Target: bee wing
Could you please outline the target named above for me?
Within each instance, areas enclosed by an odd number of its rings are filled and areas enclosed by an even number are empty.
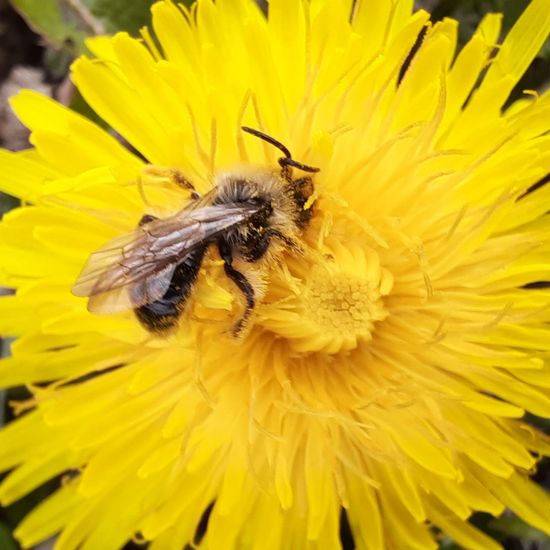
[[[134,232],[111,240],[99,250],[92,254],[73,287],[72,292],[77,296],[90,297],[88,307],[91,312],[113,312],[136,307],[160,299],[168,289],[176,266],[198,247],[206,245],[223,232],[244,222],[260,209],[257,205],[234,205],[211,205],[188,211],[183,211],[169,218],[155,220],[138,228]]]
[[[168,289],[177,263],[172,263],[157,272],[143,278],[143,279],[133,283],[127,283],[117,287],[100,292],[91,294],[88,303],[88,310],[93,313],[113,313],[135,308],[148,303],[161,299]]]

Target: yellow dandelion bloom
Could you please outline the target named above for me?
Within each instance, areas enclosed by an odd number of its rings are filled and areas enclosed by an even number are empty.
[[[200,0],[190,9],[165,0],[152,7],[152,27],[136,39],[124,33],[90,42],[94,57],[76,60],[71,77],[92,108],[132,146],[132,150],[85,118],[34,92],[22,92],[11,101],[15,112],[32,131],[32,149],[21,153],[1,152],[1,189],[22,199],[24,206],[6,215],[0,227],[1,283],[17,292],[0,300],[0,332],[15,337],[13,356],[0,362],[1,385],[28,384],[34,398],[17,406],[22,416],[0,432],[0,469],[11,470],[0,486],[0,502],[6,506],[55,476],[63,475],[59,489],[25,518],[15,533],[25,548],[56,534],[55,550],[117,549],[133,537],[151,542],[151,550],[180,550],[187,544],[213,549],[339,549],[339,523],[346,514],[357,549],[437,548],[438,533],[446,533],[464,548],[499,549],[499,545],[466,521],[475,510],[499,516],[507,507],[536,528],[550,533],[550,496],[528,479],[541,455],[550,455],[550,441],[521,420],[525,413],[550,418],[550,289],[530,284],[550,279],[550,186],[530,187],[550,172],[550,94],[530,93],[504,109],[511,92],[550,32],[550,0],[533,0],[509,34],[500,41],[501,15],[488,14],[468,43],[457,52],[457,22],[449,18],[433,25],[425,11],[413,11],[413,0],[271,0],[266,18],[252,0]],[[321,170],[307,173],[294,165],[292,177],[310,176],[315,190],[301,210],[312,218],[292,238],[300,244],[295,249],[274,235],[272,260],[234,261],[254,291],[255,305],[239,336],[231,333],[246,307],[245,296],[227,275],[216,246],[207,243],[190,295],[174,328],[164,335],[146,330],[128,305],[106,314],[88,312],[87,299],[70,294],[87,259],[111,240],[133,233],[144,213],[169,220],[194,200],[176,181],[185,176],[201,194],[232,173],[281,181],[278,149],[241,129],[245,126],[257,129],[286,145],[296,161]],[[404,64],[425,28],[412,62]]]

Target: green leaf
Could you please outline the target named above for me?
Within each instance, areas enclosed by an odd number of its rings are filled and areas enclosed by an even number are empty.
[[[141,27],[149,24],[150,20],[150,9],[155,0],[133,0],[129,1],[103,0],[82,0],[82,3],[89,9],[90,13],[102,23],[106,32],[111,33],[121,30],[126,31],[135,36]]]
[[[513,537],[518,539],[525,543],[526,547],[534,547],[543,550],[550,550],[550,538],[542,532],[527,524],[521,519],[510,512],[508,512],[500,517],[492,520],[489,525],[492,530],[507,537]]]
[[[135,36],[142,27],[150,24],[151,17],[150,12],[151,6],[158,0],[131,0],[127,1],[117,0],[80,0],[79,3],[83,4],[96,19],[100,21],[107,33],[113,33],[119,31],[126,31]],[[190,6],[194,0],[179,0],[179,2]],[[79,0],[70,0],[74,4]],[[57,0],[60,1],[70,1],[68,0]]]
[[[91,36],[105,34],[112,34],[118,31],[126,31],[133,35],[137,35],[141,27],[150,24],[150,8],[157,0],[11,0],[12,5],[19,11],[33,29],[44,37],[49,44],[56,49],[65,49],[76,55],[85,52],[84,39]],[[190,5],[193,0],[183,0],[185,4]]]
[[[438,549],[441,550],[461,550],[459,546],[449,537],[447,536],[443,536],[439,542]]]
[[[27,514],[42,502],[50,495],[59,488],[60,484],[59,478],[57,478],[47,482],[39,487],[39,488],[21,498],[14,503],[7,507],[2,509],[2,515],[7,525],[8,525],[14,529],[22,520]],[[4,547],[0,545],[0,549],[4,550]]]
[[[14,208],[20,205],[20,201],[16,198],[1,192],[0,193],[0,220],[4,214]],[[0,355],[4,357],[3,345],[0,349]]]
[[[19,547],[13,538],[10,529],[4,524],[0,522],[0,549],[5,550],[18,550]]]
[[[11,0],[13,7],[26,19],[29,26],[42,36],[51,46],[57,49],[66,49],[77,55],[84,51],[84,39],[92,32],[76,13],[59,0]]]

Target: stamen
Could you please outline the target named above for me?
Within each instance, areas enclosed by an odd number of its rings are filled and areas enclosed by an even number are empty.
[[[237,119],[237,123],[236,140],[241,160],[244,162],[249,162],[249,158],[246,147],[245,142],[241,128],[244,124],[244,118],[249,105],[251,104],[251,91],[247,90],[244,96],[238,115]]]
[[[197,349],[196,359],[194,367],[193,377],[193,381],[197,388],[200,394],[203,398],[210,408],[214,409],[215,405],[215,401],[209,393],[204,383],[202,375],[202,354],[200,348],[203,346],[200,340],[197,341],[197,347],[200,349]]]
[[[214,181],[215,177],[216,158],[218,138],[217,133],[217,124],[216,119],[212,119],[211,124],[211,132],[210,151],[209,174],[210,181]]]

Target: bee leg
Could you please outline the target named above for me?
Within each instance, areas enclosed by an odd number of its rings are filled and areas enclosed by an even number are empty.
[[[289,237],[280,231],[276,229],[269,229],[265,232],[269,237],[273,237],[277,238],[281,240],[285,243],[288,248],[295,252],[302,252],[300,245],[293,239]]]
[[[291,181],[288,185],[292,198],[298,209],[296,222],[299,227],[305,227],[309,222],[312,216],[313,212],[311,207],[306,210],[304,208],[308,200],[313,193],[314,192],[313,181],[311,177],[304,177]]]
[[[141,227],[146,224],[156,220],[159,219],[155,216],[150,214],[144,214],[138,223],[138,226]]]
[[[193,184],[178,170],[174,170],[172,174],[172,178],[173,183],[182,188],[190,191],[191,198],[194,200],[197,200],[201,198],[201,194],[197,192]]]
[[[227,241],[222,238],[217,243],[219,252],[221,257],[224,262],[224,270],[226,274],[235,284],[244,295],[246,302],[245,310],[243,315],[233,328],[232,332],[234,336],[238,336],[245,325],[253,310],[255,305],[255,295],[253,287],[243,274],[237,270],[232,266],[233,258],[231,248]]]
[[[258,237],[247,243],[248,247],[242,252],[247,262],[255,262],[265,255],[268,249],[272,238],[277,238],[283,241],[290,250],[300,253],[302,251],[300,246],[291,238],[287,236],[279,230],[270,228],[265,231]]]

